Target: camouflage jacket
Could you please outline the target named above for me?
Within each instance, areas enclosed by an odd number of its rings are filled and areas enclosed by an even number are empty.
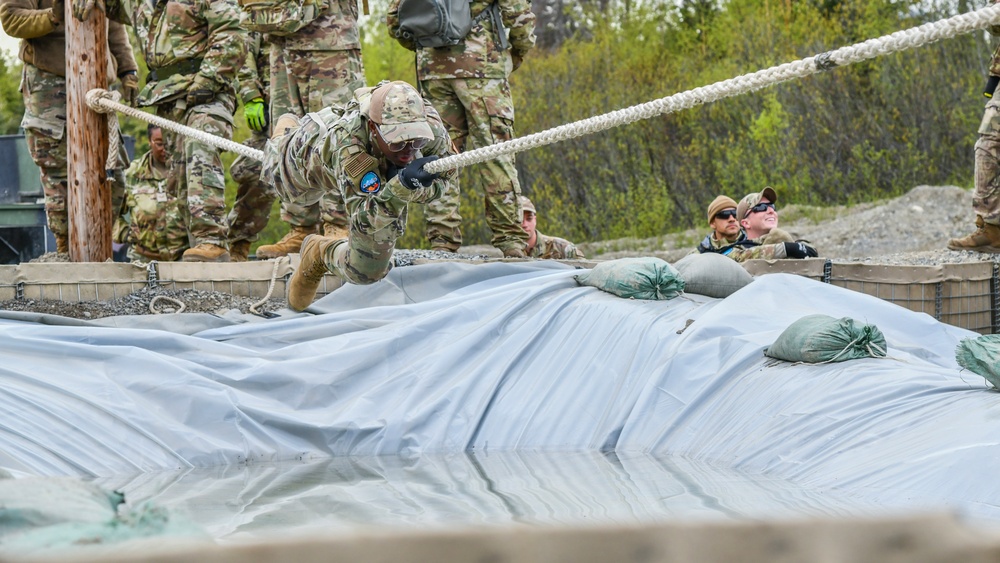
[[[995,49],[992,56],[989,68],[989,74],[995,76],[1000,76],[1000,44]],[[987,28],[990,34],[995,36],[1000,35],[1000,25],[993,25]],[[989,4],[997,4],[1000,0],[990,0]]]
[[[106,2],[107,17],[133,25],[149,70],[170,68],[176,65],[201,61],[196,72],[181,72],[148,82],[139,96],[140,105],[147,106],[184,97],[198,74],[215,86],[215,91],[235,94],[234,84],[237,71],[245,62],[246,50],[246,31],[239,26],[239,8],[236,0],[110,0]]]
[[[5,33],[11,37],[20,39],[19,57],[23,62],[59,76],[65,76],[66,58],[65,26],[53,24],[49,15],[53,5],[53,0],[0,0],[0,21]],[[138,70],[126,29],[121,23],[109,20],[108,31],[109,64],[108,69],[110,83],[120,73]]]
[[[265,103],[269,103],[270,66],[269,67],[270,45],[260,32],[248,32],[248,50],[245,63],[239,70],[237,74],[240,98],[245,103],[257,98],[263,99]]]
[[[125,172],[127,191],[123,216],[118,218],[114,230],[116,242],[130,242],[135,253],[149,259],[168,261],[177,260],[188,245],[188,238],[179,201],[166,191],[168,169],[154,167],[151,153],[147,152],[132,163]]]
[[[535,244],[528,253],[529,257],[547,259],[581,259],[585,257],[574,245],[566,239],[544,235],[536,230],[536,240]]]
[[[289,36],[269,38],[275,45],[288,50],[329,51],[361,49],[360,34],[358,24],[358,11],[357,0],[329,0],[329,5],[324,14],[299,31]]]
[[[501,49],[499,36],[490,17],[484,18],[474,26],[464,41],[454,46],[418,49],[416,53],[417,76],[419,80],[465,78],[506,78],[512,70],[511,52],[522,57],[535,46],[535,16],[531,11],[530,0],[494,0],[498,3],[504,29],[499,31],[507,34],[510,45],[510,51]],[[389,35],[411,50],[415,50],[412,43],[396,36],[399,29],[398,9],[400,0],[391,0],[386,19]],[[474,18],[491,6],[491,0],[472,0],[470,4],[471,13]]]
[[[748,239],[742,230],[735,241],[724,240],[718,240],[709,233],[698,246],[699,253],[712,252],[725,255],[740,263],[753,259],[779,259],[786,258],[786,252],[783,244],[762,244],[756,239]]]
[[[300,126],[293,132],[268,141],[261,176],[271,180],[283,200],[305,205],[313,204],[330,191],[343,193],[349,210],[356,205],[366,217],[354,223],[365,223],[372,219],[376,230],[397,226],[380,223],[388,214],[375,212],[376,205],[400,215],[407,202],[425,203],[439,198],[446,189],[457,190],[457,170],[444,171],[428,188],[410,190],[402,186],[397,176],[398,169],[382,155],[369,135],[367,110],[372,87],[358,91],[341,113],[329,107],[301,118]],[[453,144],[437,111],[425,99],[424,106],[429,124],[435,136],[434,140],[424,147],[418,156],[435,155],[445,157],[453,154]]]

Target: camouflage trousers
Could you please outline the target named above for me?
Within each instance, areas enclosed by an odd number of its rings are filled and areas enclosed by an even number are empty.
[[[34,162],[39,168],[44,197],[47,225],[55,236],[69,236],[69,221],[67,212],[68,182],[67,161],[68,155],[66,125],[66,85],[65,78],[26,63],[22,70],[21,90],[25,109],[21,124],[24,131],[29,152]],[[112,187],[112,209],[115,216],[121,208],[125,197],[124,167],[128,160],[123,139],[119,138],[119,166],[109,179]]]
[[[353,96],[355,90],[365,86],[365,77],[360,50],[310,51],[285,49],[280,40],[275,40],[271,47],[270,70],[270,114],[273,120],[288,112],[301,117],[311,112],[317,112],[326,107],[345,105]],[[305,206],[286,202],[282,202],[281,219],[292,226],[311,227],[321,222],[332,224],[345,229],[348,225],[347,215],[341,195],[333,191],[316,204]]]
[[[975,145],[975,188],[973,200],[973,206],[975,213],[983,218],[984,222],[994,225],[1000,225],[1000,98],[993,98],[987,102],[983,120],[978,132],[980,136]]]
[[[420,81],[422,94],[438,111],[459,151],[490,146],[513,138],[514,109],[508,81],[504,79],[442,79]],[[474,182],[484,195],[486,223],[493,232],[491,244],[498,249],[525,248],[529,236],[521,226],[522,211],[518,199],[520,188],[512,154],[504,157],[476,165],[473,169]],[[460,196],[457,189],[443,195],[441,199],[428,205],[426,212],[426,237],[433,243],[441,241],[456,249],[461,243],[459,204]]]
[[[228,239],[230,243],[241,240],[255,241],[259,232],[267,226],[272,206],[277,197],[273,189],[260,179],[262,163],[254,159],[240,155],[233,162],[230,168],[231,176],[238,186],[235,200],[227,218],[228,228]],[[266,146],[267,136],[264,132],[254,132],[244,144],[249,147],[261,150]]]
[[[225,176],[219,150],[194,138],[180,135],[164,128],[162,136],[170,154],[170,166],[171,170],[167,191],[179,200],[181,208],[187,210],[187,221],[192,247],[204,243],[227,246],[225,190]],[[231,94],[220,92],[212,102],[187,109],[183,98],[155,105],[157,116],[179,123],[214,136],[231,139],[233,130],[232,117],[235,107],[235,100]]]

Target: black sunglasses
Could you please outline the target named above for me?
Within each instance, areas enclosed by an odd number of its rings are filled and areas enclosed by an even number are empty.
[[[714,217],[718,219],[727,220],[731,218],[735,218],[737,215],[737,211],[734,209],[729,209],[718,212]]]
[[[773,210],[775,209],[774,203],[770,202],[762,202],[749,209],[747,214],[764,212],[769,208]]]

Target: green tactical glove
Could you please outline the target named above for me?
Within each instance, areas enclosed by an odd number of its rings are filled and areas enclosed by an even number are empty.
[[[216,88],[215,81],[200,74],[199,73],[194,80],[186,96],[186,104],[189,109],[195,106],[210,103],[215,97],[215,90]]]
[[[266,132],[269,120],[265,105],[263,99],[258,97],[244,104],[244,112],[248,125],[253,131],[262,132]]]
[[[123,101],[132,107],[136,107],[139,88],[139,81],[135,71],[127,71],[120,76],[122,87]]]

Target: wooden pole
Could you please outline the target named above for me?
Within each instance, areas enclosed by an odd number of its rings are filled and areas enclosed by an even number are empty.
[[[109,144],[107,124],[109,116],[92,111],[86,104],[86,93],[92,88],[106,88],[109,83],[107,76],[108,52],[106,15],[100,10],[93,10],[87,22],[79,22],[70,12],[70,2],[66,2],[65,12],[68,156],[68,194],[66,203],[69,223],[69,253],[73,262],[103,262],[112,257],[112,224],[111,185],[105,169]]]

